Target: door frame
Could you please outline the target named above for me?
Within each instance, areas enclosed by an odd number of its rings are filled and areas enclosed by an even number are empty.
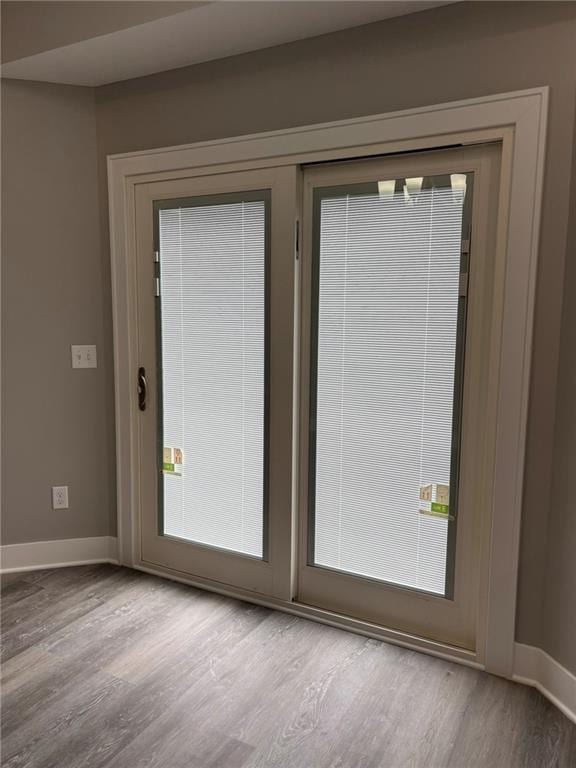
[[[491,491],[491,529],[485,557],[487,575],[484,593],[482,647],[471,653],[287,601],[259,598],[207,582],[197,582],[206,588],[221,591],[455,660],[484,668],[499,675],[513,675],[517,583],[536,274],[544,166],[549,88],[543,87],[355,119],[187,145],[107,156],[108,176],[113,314],[116,424],[117,509],[119,558],[123,565],[148,570],[139,553],[138,432],[136,389],[138,334],[135,275],[135,188],[140,183],[260,168],[353,158],[492,141],[503,142],[497,232],[497,263],[502,265],[502,274],[495,276],[502,308],[502,324],[492,339],[500,346],[499,367],[494,398],[493,485]],[[297,497],[296,438],[292,442],[292,537],[296,519]],[[285,286],[296,311],[297,259]],[[184,574],[158,568],[156,572],[188,582]],[[296,395],[292,412],[293,435],[297,434],[296,416],[298,408]],[[298,374],[296,364],[284,374],[292,379]],[[293,244],[296,249],[296,232],[294,227]]]

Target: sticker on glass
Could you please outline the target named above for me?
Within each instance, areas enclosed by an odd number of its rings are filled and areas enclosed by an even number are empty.
[[[420,487],[419,496],[420,501],[419,510],[420,514],[447,519],[452,519],[449,514],[449,485],[441,483],[428,483]]]
[[[168,474],[176,476],[181,476],[182,462],[182,451],[178,448],[164,447],[163,452],[162,471],[164,474]]]

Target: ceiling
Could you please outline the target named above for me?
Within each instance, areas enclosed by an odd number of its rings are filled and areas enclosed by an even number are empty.
[[[3,2],[3,48],[8,50],[2,69],[2,77],[89,86],[97,86],[252,51],[448,4],[456,0],[408,0],[391,2],[375,0],[308,0],[245,2],[50,2]]]

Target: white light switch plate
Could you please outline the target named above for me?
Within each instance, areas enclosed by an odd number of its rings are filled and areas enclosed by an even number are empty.
[[[97,360],[96,345],[71,345],[72,359],[72,368],[97,368]]]

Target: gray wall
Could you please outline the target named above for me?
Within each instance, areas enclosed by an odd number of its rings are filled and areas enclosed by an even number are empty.
[[[114,508],[114,439],[113,402],[111,398],[110,335],[104,332],[103,317],[110,315],[110,295],[103,287],[103,272],[109,268],[102,261],[98,192],[94,93],[90,89],[13,81],[2,82],[2,250],[3,254],[2,307],[3,430],[2,543],[106,535],[112,531]],[[101,356],[96,370],[71,370],[70,344],[96,343]],[[63,484],[70,486],[70,509],[52,511],[50,486]]]
[[[27,214],[20,209],[42,197],[45,232],[39,225],[19,244],[12,224],[9,253],[7,315],[20,336],[6,351],[13,370],[7,381],[9,463],[7,471],[5,542],[60,537],[65,526],[49,510],[48,486],[70,479],[72,498],[76,492],[83,503],[66,518],[70,535],[113,531],[113,390],[110,293],[105,174],[105,154],[289,127],[543,85],[552,87],[538,280],[522,538],[517,637],[520,641],[547,647],[576,672],[576,647],[573,623],[576,565],[573,554],[576,523],[570,491],[575,445],[573,393],[576,364],[571,342],[576,296],[574,266],[567,272],[570,299],[561,310],[569,225],[576,236],[576,214],[569,204],[576,182],[573,154],[576,99],[576,11],[575,3],[463,3],[326,36],[96,89],[96,100],[102,240],[99,248],[93,194],[92,135],[86,126],[69,137],[70,128],[45,121],[46,99],[37,97],[44,87],[13,85],[7,94],[13,125],[6,137],[13,158],[5,171],[15,179],[17,162],[25,178],[33,178],[35,168],[50,165],[41,146],[61,156],[67,141],[83,158],[43,174],[41,190],[30,192],[18,184],[9,204],[15,222]],[[74,324],[83,329],[81,341],[100,343],[100,367],[93,377],[66,369]],[[33,402],[31,378],[37,368],[28,350],[36,350],[51,368],[46,394],[39,406]],[[65,247],[53,219],[62,221],[61,200],[76,214]],[[15,448],[32,446],[38,458],[28,474],[19,469]],[[44,288],[55,283],[54,273],[70,295],[64,310]],[[30,153],[18,132],[17,123],[29,124],[40,145]],[[63,122],[68,97],[56,97]],[[58,192],[53,194],[47,177],[57,178]],[[55,422],[61,425],[60,438],[51,440]],[[21,323],[30,346],[21,343]],[[49,250],[54,271],[43,260]],[[17,430],[27,423],[26,438]],[[83,295],[87,284],[94,294]],[[29,487],[20,487],[25,474]],[[91,431],[81,426],[89,419]]]
[[[557,414],[554,450],[554,465],[551,501],[549,512],[549,530],[543,622],[543,645],[549,654],[576,673],[576,420],[576,123],[575,119],[573,147],[572,175],[573,181],[570,202],[570,219],[564,292],[564,301],[557,396]]]

